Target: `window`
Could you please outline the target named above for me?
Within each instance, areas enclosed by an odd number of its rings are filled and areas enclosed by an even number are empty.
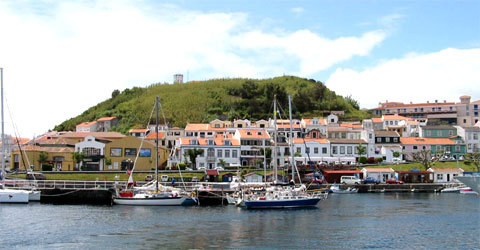
[[[474,110],[477,110],[478,109],[478,105],[476,103],[474,106]]]
[[[369,139],[372,139],[373,135],[370,133],[369,135]]]
[[[424,108],[420,108],[420,112],[423,112],[424,110]]]
[[[450,111],[453,111],[453,107],[451,105],[449,108]]]
[[[217,157],[221,158],[222,156],[223,158],[223,154],[222,150],[217,150]]]
[[[443,174],[437,174],[437,180],[443,180]]]
[[[306,147],[306,153],[309,154],[310,152],[310,148],[308,147]]]
[[[238,157],[237,154],[237,150],[232,150],[232,158],[237,158]]]
[[[137,149],[135,148],[125,148],[125,156],[136,156],[137,154]]]
[[[208,140],[208,145],[214,145],[214,140]]]
[[[215,124],[215,128],[220,128],[220,124]]]
[[[463,123],[466,124],[467,123],[466,119],[463,119]]]
[[[473,140],[478,140],[478,135],[479,134],[475,133],[473,135]]]
[[[434,113],[436,109],[435,108],[434,106],[432,109],[432,110]]]
[[[208,148],[207,153],[207,157],[215,157],[215,150],[212,148]]]
[[[442,132],[441,131],[437,131],[437,136],[440,137],[442,136]]]
[[[451,129],[449,132],[449,136],[453,136],[454,134],[454,133]]]
[[[337,146],[333,146],[332,149],[332,154],[337,154],[338,153],[337,148]]]
[[[316,147],[314,147],[314,154],[318,154],[318,148]]]
[[[418,108],[415,108],[414,111],[417,112],[418,112]]]
[[[474,116],[478,116],[478,112],[474,112]]]
[[[395,121],[395,125],[398,125],[398,121]]]
[[[83,153],[87,156],[96,156],[101,155],[101,149],[93,148],[91,147],[87,147],[82,149]]]
[[[391,110],[387,109],[387,113],[390,113],[390,111]]]
[[[151,157],[151,149],[143,148],[141,148],[139,154],[140,157]]]
[[[427,136],[431,136],[431,131],[429,129],[427,132]]]
[[[418,147],[417,146],[413,146],[413,149],[417,149]]]
[[[393,140],[393,142],[398,142],[399,137],[398,139],[398,137],[394,137]]]
[[[460,147],[461,146],[457,145],[455,147],[455,152],[460,152]]]
[[[440,107],[438,107],[438,111],[442,111],[442,108]]]
[[[315,132],[312,133],[312,138],[317,138],[317,133]]]
[[[388,142],[390,142],[390,137],[385,137],[385,141]]]
[[[225,158],[230,158],[230,150],[225,150]]]
[[[345,146],[340,146],[340,154],[345,154]]]
[[[322,154],[326,154],[327,152],[327,148],[326,147],[322,147]]]
[[[57,162],[61,162],[65,160],[65,157],[63,156],[54,156],[53,159],[53,161]]]
[[[381,141],[381,137],[377,137],[376,140],[379,144]]]
[[[301,148],[299,147],[297,147],[296,150],[297,153],[301,153]]]
[[[352,154],[352,148],[353,147],[349,146],[347,148],[347,154]]]
[[[119,162],[114,162],[114,169],[119,169]]]

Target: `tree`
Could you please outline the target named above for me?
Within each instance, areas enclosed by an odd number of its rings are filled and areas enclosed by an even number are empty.
[[[438,150],[432,153],[432,151],[430,150],[424,149],[417,152],[415,152],[411,153],[411,154],[413,161],[422,164],[425,168],[426,169],[430,168],[434,166],[436,162],[438,162],[444,154],[445,150]]]
[[[82,152],[73,152],[72,157],[73,160],[76,164],[76,168],[78,171],[79,167],[78,164],[83,161],[83,160],[85,156],[86,155]]]
[[[39,154],[39,158],[38,160],[40,164],[40,169],[44,170],[43,169],[43,163],[45,163],[48,159],[48,153],[44,151],[41,151]]]
[[[225,160],[221,159],[219,159],[219,165],[223,167],[224,169],[226,165],[226,164]]]
[[[480,161],[480,153],[478,152],[474,153],[469,153],[465,155],[465,158],[470,161],[476,166],[477,170],[477,172],[480,172],[480,167],[479,169]]]
[[[265,151],[262,147],[260,150],[260,151],[262,155],[264,155],[267,166],[270,165],[272,158],[272,149],[270,148],[265,148]]]
[[[397,151],[395,151],[394,153],[393,151],[393,155],[396,159],[397,158],[401,156],[401,153]]]
[[[112,99],[113,98],[117,97],[120,93],[121,92],[117,89],[113,91],[111,95]]]
[[[358,155],[359,155],[361,156],[366,154],[366,147],[365,147],[361,144],[357,146],[356,149],[358,153]]]
[[[195,148],[193,149],[191,149],[187,150],[187,154],[192,164],[193,169],[196,170],[196,160],[197,156],[203,154],[204,150],[203,149],[199,149]]]

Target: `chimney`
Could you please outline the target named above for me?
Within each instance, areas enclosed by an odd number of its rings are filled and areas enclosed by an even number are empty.
[[[429,101],[426,102],[429,103]]]
[[[410,101],[410,104],[412,104],[412,101]]]
[[[444,100],[444,103],[446,103],[446,100]]]
[[[438,103],[438,100],[435,100],[435,103]]]

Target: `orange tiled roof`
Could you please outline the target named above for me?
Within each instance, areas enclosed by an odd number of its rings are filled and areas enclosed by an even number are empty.
[[[132,133],[141,132],[146,132],[149,130],[147,129],[132,129],[128,132]]]
[[[98,122],[95,121],[91,122],[85,122],[78,125],[75,127],[88,127],[93,125],[97,123]]]
[[[116,117],[103,117],[101,118],[100,118],[96,121],[110,121],[114,119],[116,119]]]
[[[70,132],[57,136],[52,136],[52,138],[56,137],[73,138],[84,138],[88,136],[92,136],[98,139],[99,138],[122,138],[126,136],[122,134],[117,132]]]
[[[240,138],[245,139],[269,139],[270,137],[266,130],[250,129],[238,129],[238,130],[240,134]],[[262,134],[258,134],[259,131]]]
[[[193,140],[197,140],[199,145],[208,145],[208,140],[212,140],[211,139],[203,138],[189,138],[183,137],[185,138],[180,138],[180,144],[183,145],[191,145],[191,141]],[[218,146],[224,146],[224,143],[225,139],[221,137],[218,137],[214,139],[214,144]],[[228,138],[231,142],[232,146],[239,146],[240,144],[239,140],[235,139],[231,138],[233,137],[228,137]]]
[[[157,133],[156,132],[152,132],[148,134],[145,139],[150,140],[156,140]],[[165,138],[165,132],[159,132],[158,134],[158,138],[161,139]]]
[[[226,131],[226,128],[215,128],[211,126],[207,123],[188,123],[186,127],[185,126],[185,131]]]
[[[54,153],[72,153],[74,152],[74,148],[72,147],[44,147],[32,145],[28,145],[24,147],[23,146],[22,150],[27,151],[38,151],[38,152],[42,151]]]
[[[381,118],[372,118],[372,122],[374,123],[378,123],[383,122],[383,119]]]
[[[411,118],[406,117],[398,115],[384,115],[383,118],[385,120],[411,120]]]
[[[438,103],[432,102],[434,103],[427,103],[409,104],[404,104],[392,105],[385,108],[387,109],[391,109],[396,108],[407,107],[424,106],[436,106],[451,105],[455,105],[455,102],[436,102]]]
[[[305,139],[305,143],[306,142],[314,141],[317,142],[321,144],[328,144],[328,141],[326,139],[314,138],[304,138],[306,139],[300,138],[294,138],[293,141],[295,144],[303,144]]]
[[[277,124],[277,128],[290,128],[290,124]],[[299,124],[292,124],[292,128],[299,128],[302,126]]]
[[[455,145],[456,143],[452,140],[448,138],[431,138],[413,137],[402,137],[400,138],[401,144],[410,145]]]

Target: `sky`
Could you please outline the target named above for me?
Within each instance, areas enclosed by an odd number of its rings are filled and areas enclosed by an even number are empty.
[[[293,75],[323,82],[338,94],[355,98],[362,108],[372,108],[385,101],[413,102],[440,101],[459,101],[460,96],[466,94],[472,96],[472,101],[480,98],[480,1],[469,0],[447,1],[432,0],[418,1],[344,1],[340,0],[254,1],[242,0],[102,1],[2,0],[0,4],[0,67],[4,68],[5,114],[6,133],[27,137],[42,134],[62,122],[111,97],[112,90],[147,86],[153,83],[173,82],[173,74],[182,73],[187,81],[229,77],[269,78],[284,75]]]

